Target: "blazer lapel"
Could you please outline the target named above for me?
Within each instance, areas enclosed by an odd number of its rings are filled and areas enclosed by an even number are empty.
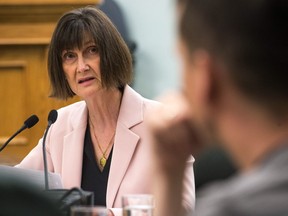
[[[71,132],[66,135],[65,134],[63,147],[62,168],[62,178],[63,184],[65,188],[77,187],[81,187],[82,168],[83,156],[84,138],[87,125],[87,109],[85,105],[81,110],[78,109],[74,111],[78,114],[72,115],[73,117],[79,115],[79,112],[82,112],[81,115],[76,118],[71,119]]]
[[[109,208],[113,207],[114,202],[118,192],[119,188],[131,161],[134,153],[136,149],[140,137],[131,130],[132,127],[139,123],[143,121],[143,101],[142,97],[128,86],[126,85],[122,100],[119,114],[118,119],[112,158],[107,188],[107,201],[106,199],[107,207]]]

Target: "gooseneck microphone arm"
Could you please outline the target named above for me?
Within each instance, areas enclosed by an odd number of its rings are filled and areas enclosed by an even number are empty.
[[[34,126],[39,120],[39,118],[35,115],[30,116],[27,120],[26,120],[21,128],[15,133],[1,146],[0,151],[0,152],[8,145],[11,140],[21,132],[27,128],[30,128]]]
[[[48,132],[51,125],[57,120],[58,114],[56,110],[52,110],[49,112],[48,119],[48,124],[43,137],[43,143],[42,147],[43,153],[44,171],[45,185],[45,189],[47,190],[49,189],[48,176],[47,160],[46,155],[46,145],[45,147],[46,137]]]

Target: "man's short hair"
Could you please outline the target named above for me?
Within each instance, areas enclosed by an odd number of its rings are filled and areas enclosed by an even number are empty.
[[[195,49],[205,49],[220,61],[223,62],[228,69],[230,78],[235,85],[242,93],[268,110],[279,114],[287,112],[288,104],[288,4],[288,0],[181,0],[178,2],[185,5],[180,21],[180,35],[185,42],[191,54]]]

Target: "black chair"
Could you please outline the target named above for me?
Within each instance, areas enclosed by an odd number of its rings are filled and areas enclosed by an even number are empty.
[[[236,167],[234,165],[229,157],[223,149],[216,145],[216,147],[211,147],[205,150],[196,160],[194,164],[195,187],[196,191],[197,191],[204,186],[211,183],[215,181],[219,181],[224,180],[234,175],[237,171]]]
[[[63,215],[58,207],[55,202],[54,202],[45,195],[41,189],[36,187],[30,183],[24,180],[17,179],[13,177],[1,175],[0,180],[0,216],[20,216],[24,215],[35,216],[61,216]]]

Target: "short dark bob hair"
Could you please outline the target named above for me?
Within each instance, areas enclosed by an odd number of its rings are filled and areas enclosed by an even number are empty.
[[[65,77],[62,65],[62,52],[67,49],[82,48],[86,36],[91,36],[98,48],[100,57],[100,67],[102,84],[104,88],[117,88],[122,89],[125,85],[130,83],[132,78],[132,59],[128,47],[115,27],[106,15],[101,11],[95,7],[90,6],[73,10],[64,14],[59,20],[54,31],[49,48],[48,57],[48,70],[51,86],[51,92],[50,97],[66,100],[69,98],[74,96],[75,94],[71,89]]]

